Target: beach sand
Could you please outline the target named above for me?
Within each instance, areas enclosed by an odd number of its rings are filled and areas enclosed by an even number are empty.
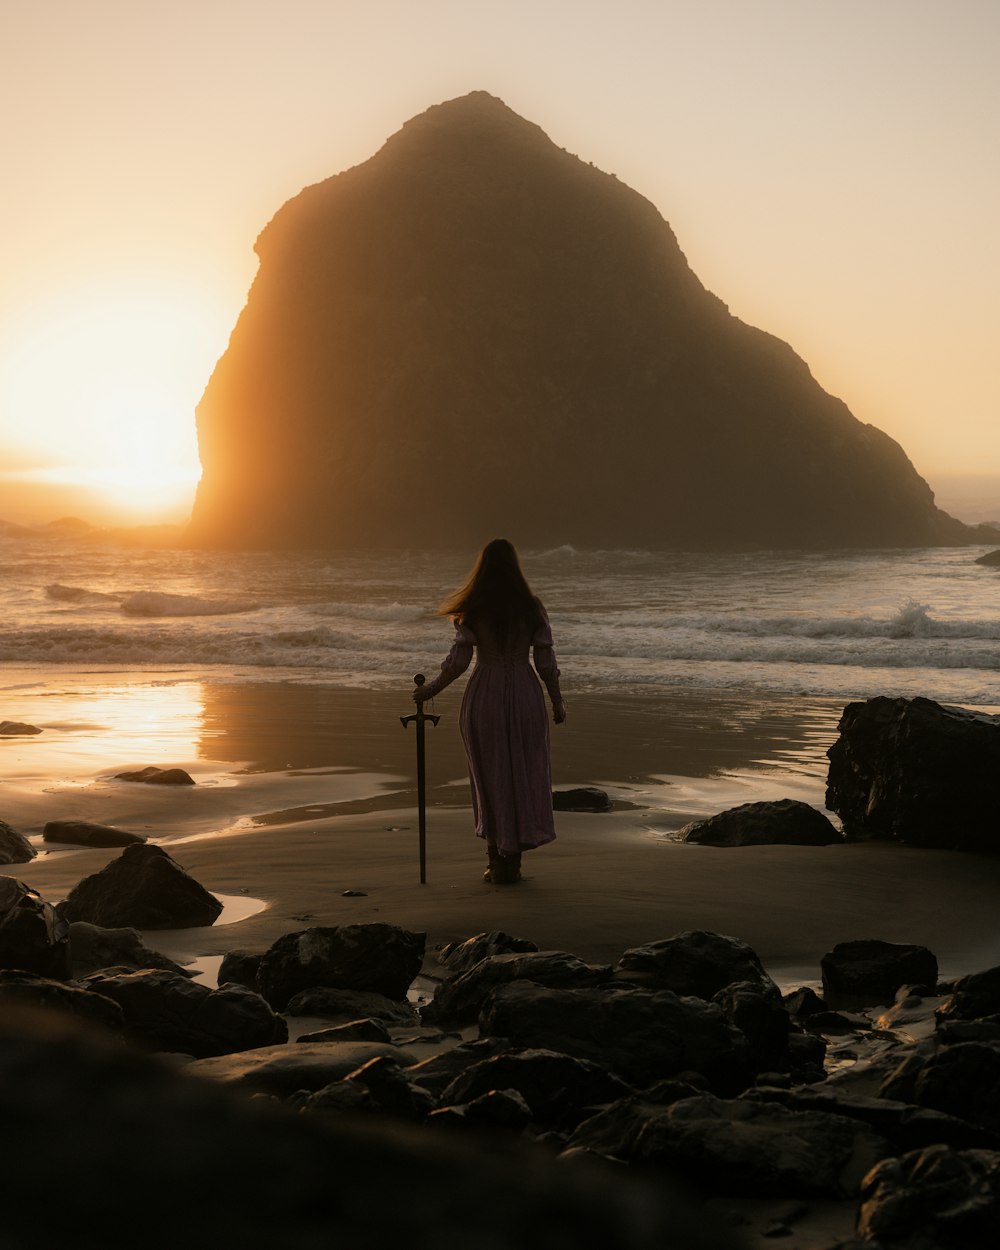
[[[818,981],[820,957],[839,941],[866,937],[925,944],[937,954],[945,977],[1000,963],[995,917],[1000,858],[881,845],[720,849],[680,845],[669,834],[687,821],[752,799],[791,797],[822,804],[826,748],[835,738],[840,704],[703,691],[644,696],[571,698],[568,724],[552,731],[555,786],[597,785],[610,791],[616,810],[604,814],[556,813],[557,842],[525,856],[523,883],[506,889],[482,883],[486,847],[472,832],[464,759],[457,731],[458,692],[437,699],[441,725],[428,731],[427,885],[419,884],[413,733],[398,722],[409,710],[406,691],[399,695],[284,682],[210,681],[185,673],[33,673],[5,674],[0,719],[25,720],[44,729],[35,737],[0,740],[0,818],[33,839],[41,853],[33,862],[4,869],[54,901],[119,852],[49,848],[39,837],[47,820],[75,817],[116,825],[155,839],[228,907],[213,928],[148,934],[148,943],[176,957],[201,960],[208,976],[228,949],[262,950],[283,933],[318,925],[384,921],[428,934],[428,949],[493,928],[595,961],[614,962],[629,947],[691,929],[711,929],[747,940],[784,986]],[[112,773],[149,763],[187,768],[195,787],[160,787],[113,781]]]

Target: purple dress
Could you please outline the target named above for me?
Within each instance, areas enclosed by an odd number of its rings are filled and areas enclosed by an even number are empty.
[[[555,838],[552,803],[548,716],[543,689],[529,662],[529,653],[554,705],[560,699],[559,674],[549,625],[546,619],[533,633],[525,629],[501,650],[485,624],[478,627],[477,633],[457,622],[455,642],[441,666],[441,674],[425,687],[429,698],[450,684],[468,668],[475,649],[477,662],[466,687],[460,711],[460,730],[468,759],[476,833],[507,855],[543,845]]]

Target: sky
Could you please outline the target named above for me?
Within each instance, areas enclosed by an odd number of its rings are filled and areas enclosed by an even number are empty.
[[[1000,2],[985,0],[503,0],[159,0],[0,0],[0,516],[41,521],[74,510],[92,520],[183,521],[199,474],[193,410],[235,323],[256,270],[253,240],[282,203],[306,186],[368,159],[410,116],[479,88],[498,96],[568,150],[618,177],[653,202],[674,230],[693,270],[738,316],[792,344],[827,391],[900,442],[943,501],[954,474],[1000,479],[1000,373],[997,365],[1000,185]]]

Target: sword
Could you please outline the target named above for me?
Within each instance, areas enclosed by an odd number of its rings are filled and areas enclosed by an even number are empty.
[[[440,716],[425,713],[421,702],[416,713],[398,718],[405,729],[412,720],[416,724],[417,775],[420,884],[426,884],[426,819],[425,778],[425,722],[429,721],[435,726],[439,723]],[[420,687],[425,683],[425,677],[421,672],[413,677],[414,686]]]

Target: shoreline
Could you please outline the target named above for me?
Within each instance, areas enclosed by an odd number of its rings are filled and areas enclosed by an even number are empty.
[[[600,814],[556,812],[557,842],[525,856],[525,881],[513,888],[484,885],[485,847],[472,833],[465,762],[457,731],[458,691],[437,700],[442,723],[428,734],[428,885],[418,885],[413,736],[397,720],[409,711],[404,695],[284,682],[222,682],[152,673],[50,674],[48,688],[4,685],[0,718],[27,720],[45,729],[31,738],[0,739],[0,818],[31,838],[41,853],[34,861],[4,869],[53,901],[118,854],[116,850],[53,849],[40,841],[46,820],[77,817],[130,829],[162,845],[211,892],[266,904],[252,916],[210,928],[144,934],[148,944],[178,959],[212,958],[232,949],[262,950],[283,933],[315,926],[382,921],[428,933],[429,960],[435,946],[495,928],[597,962],[616,962],[625,949],[693,928],[729,933],[748,942],[782,984],[817,982],[820,957],[838,941],[869,937],[926,945],[937,955],[943,978],[1000,963],[1000,938],[991,943],[1000,858],[878,844],[831,847],[705,848],[671,842],[669,833],[689,821],[753,799],[796,797],[822,807],[826,748],[835,739],[840,701],[709,691],[570,697],[570,721],[552,732],[554,786],[596,785],[610,792],[616,810]],[[187,768],[196,786],[163,787],[113,781],[113,772],[150,763]]]

